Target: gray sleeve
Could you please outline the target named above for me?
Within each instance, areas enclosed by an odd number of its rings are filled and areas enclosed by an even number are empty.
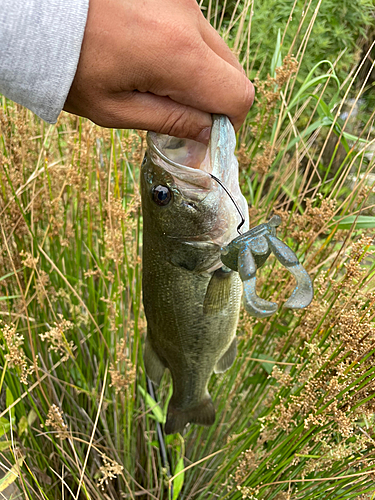
[[[0,92],[12,100],[27,107],[47,122],[54,123],[63,107],[75,74],[79,58],[87,16],[89,0],[0,0]]]

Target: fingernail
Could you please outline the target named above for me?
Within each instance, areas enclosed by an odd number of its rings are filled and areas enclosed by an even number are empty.
[[[206,145],[208,145],[211,133],[211,127],[207,127],[203,129],[202,130],[198,135],[196,138],[196,141],[200,142]]]

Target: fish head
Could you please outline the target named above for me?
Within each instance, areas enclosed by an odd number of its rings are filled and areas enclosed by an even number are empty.
[[[147,137],[148,149],[142,167],[142,200],[144,217],[148,217],[153,229],[160,236],[193,245],[208,243],[220,247],[227,244],[238,235],[237,228],[241,221],[240,211],[245,221],[244,230],[248,228],[248,214],[247,203],[240,191],[238,180],[238,165],[234,152],[236,142],[234,130],[228,118],[223,116],[214,116],[210,141],[208,147],[192,140],[175,138],[167,135],[149,132]]]

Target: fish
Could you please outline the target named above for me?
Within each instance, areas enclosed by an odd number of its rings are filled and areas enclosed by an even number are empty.
[[[166,434],[182,433],[188,423],[210,426],[215,422],[215,407],[207,388],[212,374],[225,372],[233,363],[237,354],[236,333],[242,294],[242,283],[238,273],[224,266],[221,260],[221,249],[238,236],[239,224],[245,232],[249,228],[248,206],[239,186],[238,163],[234,153],[236,142],[235,132],[229,118],[214,114],[209,147],[194,141],[149,132],[147,136],[147,149],[141,168],[141,192],[143,223],[142,276],[143,303],[147,322],[147,333],[143,353],[146,375],[158,386],[166,369],[171,373],[173,392],[169,402],[164,430]]]

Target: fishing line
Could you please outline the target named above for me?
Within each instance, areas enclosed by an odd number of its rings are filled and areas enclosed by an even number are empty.
[[[220,179],[219,179],[215,176],[211,174],[209,174],[224,190],[231,200],[235,206],[240,216],[241,220],[240,224],[237,227],[237,231],[239,235],[240,235],[244,234],[240,231],[240,229],[243,225],[245,223],[245,219],[241,210],[239,206],[233,196],[227,188]]]

